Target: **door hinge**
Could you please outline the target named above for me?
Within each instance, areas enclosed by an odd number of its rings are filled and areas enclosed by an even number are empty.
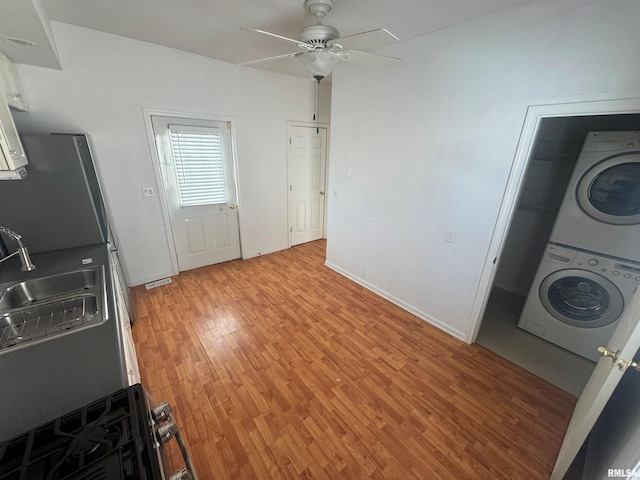
[[[231,129],[231,122],[229,121],[226,122],[227,129]]]
[[[290,185],[290,191],[292,191],[292,185]]]
[[[289,141],[290,146],[292,143],[292,139],[290,136]]]
[[[292,234],[292,227],[290,227],[290,231]]]

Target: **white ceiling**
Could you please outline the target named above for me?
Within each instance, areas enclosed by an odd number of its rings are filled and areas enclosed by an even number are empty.
[[[304,7],[304,0],[19,0],[0,0],[0,37],[8,36],[7,24],[12,24],[11,18],[34,16],[36,9],[33,5],[41,5],[50,20],[68,23],[199,54],[226,62],[237,63],[297,51],[294,45],[241,29],[246,28],[258,28],[296,39],[300,29],[316,22]],[[386,28],[395,34],[401,41],[523,3],[530,0],[334,0],[336,4],[323,23],[336,27],[343,36],[379,28]],[[29,53],[29,47],[7,50],[7,42],[0,40],[0,48],[16,62],[51,67],[51,61],[47,62]],[[20,31],[11,31],[11,36],[19,36],[26,39],[44,28],[21,20]],[[283,73],[308,75],[302,70]],[[54,44],[49,50],[52,55],[56,52]],[[284,71],[277,64],[273,70]]]
[[[23,63],[50,68],[60,68],[55,42],[50,28],[48,16],[44,9],[41,0],[0,0],[0,50],[17,63]],[[34,46],[18,45],[6,40],[8,38],[32,41]]]

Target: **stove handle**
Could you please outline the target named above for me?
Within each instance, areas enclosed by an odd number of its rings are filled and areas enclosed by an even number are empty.
[[[187,468],[178,473],[183,476],[178,476],[177,479],[182,480],[197,480],[197,478],[193,464],[185,443],[179,430],[178,430],[175,436],[177,442],[184,460],[185,464]],[[189,476],[184,476],[185,473]]]
[[[157,427],[156,431],[158,439],[162,443],[168,442],[171,438],[175,438],[177,442],[187,468],[172,474],[168,480],[197,480],[197,476],[185,442],[175,422],[171,412],[171,408],[165,401],[153,410],[153,418],[158,422],[164,422]]]
[[[187,468],[184,469],[178,472],[171,474],[168,480],[194,480],[194,479],[193,475],[189,472]]]

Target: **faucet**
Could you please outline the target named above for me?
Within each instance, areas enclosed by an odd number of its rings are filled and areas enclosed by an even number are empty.
[[[21,236],[8,228],[0,226],[0,233],[13,240],[17,243],[18,247],[17,251],[11,254],[7,255],[0,259],[0,263],[1,263],[17,254],[20,259],[22,265],[21,270],[24,271],[33,271],[36,267],[32,262],[29,255],[27,248],[23,245]],[[0,244],[2,239],[0,234]]]

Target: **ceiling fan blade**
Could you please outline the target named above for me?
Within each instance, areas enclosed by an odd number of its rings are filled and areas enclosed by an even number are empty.
[[[344,61],[366,66],[381,67],[389,67],[395,65],[401,60],[400,58],[385,56],[352,50],[346,52],[348,56]]]
[[[258,29],[248,29],[242,28],[243,30],[247,30],[253,32],[259,33],[265,35],[290,43],[294,43],[299,47],[308,50],[314,48],[307,45],[307,44],[294,39],[273,33],[266,31]]]
[[[398,38],[386,29],[377,29],[340,38],[327,42],[329,46],[338,45],[342,47],[342,50],[354,50],[366,52],[373,51],[386,46],[392,45],[398,42]]]
[[[298,57],[296,56],[302,55],[303,52],[295,52],[297,53],[292,53],[274,56],[272,57],[268,57],[260,59],[244,62],[237,64],[239,66],[244,66],[256,64],[280,59]]]

